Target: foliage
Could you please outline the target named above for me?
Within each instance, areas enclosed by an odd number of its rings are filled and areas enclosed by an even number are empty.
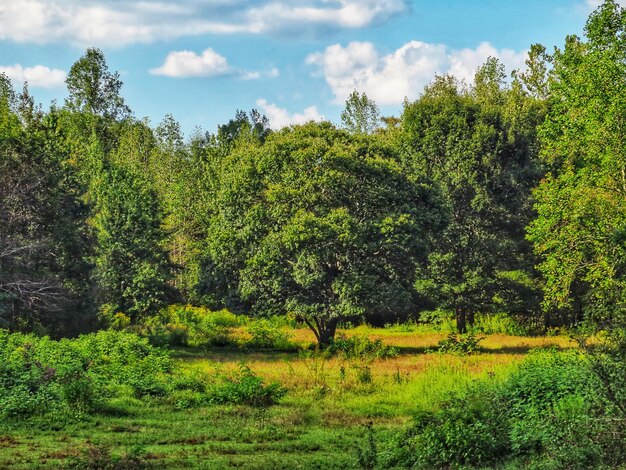
[[[262,144],[270,133],[269,120],[265,115],[261,115],[258,110],[252,109],[248,114],[238,109],[235,114],[235,118],[230,120],[227,124],[219,125],[216,138],[219,145],[229,148],[233,146],[239,140],[249,138],[260,141]]]
[[[169,262],[164,243],[165,234],[161,229],[162,213],[155,194],[141,177],[130,169],[112,164],[95,182],[96,204],[97,215],[94,219],[98,243],[95,261],[95,276],[98,281],[98,296],[103,303],[109,304],[112,309],[125,312],[134,319],[140,316],[156,312],[165,302],[168,296],[167,283],[170,279]]]
[[[545,279],[545,308],[567,310],[574,321],[591,320],[602,328],[623,327],[626,323],[624,288],[626,265],[624,237],[626,222],[625,185],[624,132],[626,53],[626,14],[624,8],[612,1],[606,1],[590,16],[585,29],[586,41],[574,36],[568,37],[564,48],[556,50],[550,58],[553,66],[549,76],[550,108],[541,132],[543,146],[542,155],[550,171],[535,193],[538,218],[530,225],[529,237],[541,259],[539,267]]]
[[[92,238],[86,223],[88,214],[86,204],[80,198],[81,189],[74,170],[67,165],[69,155],[58,135],[57,113],[53,110],[46,116],[34,107],[26,87],[21,95],[15,94],[8,79],[0,73],[0,221],[0,326],[16,330],[31,330],[43,327],[53,335],[74,334],[85,330],[85,324],[93,323],[94,312],[90,305],[90,272],[86,257],[90,254]],[[23,108],[24,100],[31,103]]]
[[[514,462],[535,468],[587,468],[605,465],[617,465],[625,461],[626,453],[618,449],[624,432],[619,430],[621,420],[615,415],[615,411],[603,397],[601,386],[587,361],[578,353],[557,353],[548,351],[533,354],[503,383],[481,382],[449,400],[437,411],[418,414],[415,418],[415,424],[403,438],[403,442],[389,463],[399,466],[413,466],[417,468],[446,468],[464,466],[493,466],[505,461]]]
[[[264,385],[263,380],[257,376],[245,365],[241,365],[238,371],[231,376],[225,378],[220,382],[213,386],[209,393],[209,400],[211,403],[224,404],[245,404],[255,406],[266,406],[274,404],[285,395],[286,389],[275,383]]]
[[[69,95],[66,101],[66,105],[75,112],[84,112],[104,117],[108,119],[115,119],[122,118],[130,114],[130,109],[125,104],[119,93],[122,85],[118,72],[113,73],[109,72],[105,57],[101,50],[94,48],[89,48],[81,58],[73,64],[67,76],[66,81]]]
[[[171,305],[160,311],[157,315],[145,319],[139,326],[138,331],[149,339],[152,344],[158,345],[202,347],[236,345],[237,341],[233,330],[245,323],[245,318],[234,314],[226,310],[212,311],[203,307],[194,307],[190,305]]]
[[[256,314],[281,314],[290,311],[303,318],[315,333],[320,343],[327,344],[334,335],[339,319],[377,309],[393,311],[409,309],[414,299],[411,281],[416,263],[425,256],[429,243],[429,234],[438,226],[440,217],[433,191],[423,183],[405,178],[388,149],[365,137],[353,137],[325,123],[295,127],[269,136],[263,147],[240,147],[223,161],[216,199],[216,211],[207,240],[214,275],[223,276],[227,283],[224,298],[241,295]]]
[[[476,336],[472,333],[462,335],[454,333],[450,333],[445,339],[438,341],[437,350],[442,353],[465,354],[471,354],[480,351],[479,343],[485,338],[478,336]]]
[[[378,127],[380,123],[380,112],[378,107],[374,101],[369,99],[365,93],[360,93],[354,90],[348,97],[345,103],[345,107],[341,114],[341,121],[345,129],[349,132],[355,134],[372,134]]]
[[[459,333],[465,333],[468,323],[472,324],[475,312],[494,309],[494,297],[503,287],[498,274],[503,271],[530,270],[530,251],[524,239],[524,227],[531,219],[530,191],[542,174],[537,162],[536,127],[542,117],[541,106],[516,83],[509,88],[504,87],[504,68],[494,59],[490,59],[477,71],[473,86],[469,91],[452,77],[437,77],[416,102],[406,105],[402,117],[403,158],[407,171],[430,176],[439,185],[449,217],[448,223],[441,233],[425,267],[421,267],[414,287],[436,307],[455,311]],[[514,295],[516,284],[512,277],[506,282],[510,297]]]

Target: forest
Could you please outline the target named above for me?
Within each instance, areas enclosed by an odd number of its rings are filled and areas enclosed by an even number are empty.
[[[0,467],[96,469],[173,468],[520,468],[549,469],[626,468],[626,8],[607,0],[590,15],[582,38],[572,35],[552,51],[539,44],[531,45],[524,70],[509,71],[494,57],[478,68],[471,84],[448,75],[436,76],[415,102],[405,101],[400,117],[383,117],[374,101],[356,89],[346,101],[340,123],[314,122],[273,130],[262,112],[239,110],[213,133],[198,129],[185,139],[176,118],[168,114],[158,125],[136,117],[124,100],[121,74],[109,70],[103,51],[90,47],[74,64],[65,79],[69,98],[44,110],[26,86],[19,90],[0,73]]]

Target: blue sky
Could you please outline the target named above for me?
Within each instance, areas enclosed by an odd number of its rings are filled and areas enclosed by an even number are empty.
[[[581,34],[587,16],[599,0],[255,0],[37,0],[0,0],[0,70],[10,76],[18,89],[26,78],[36,99],[46,106],[54,99],[61,103],[66,96],[64,79],[73,62],[91,45],[104,50],[110,69],[119,71],[124,82],[123,95],[137,117],[148,116],[155,126],[167,113],[173,114],[188,135],[196,125],[211,132],[234,116],[235,110],[257,108],[269,117],[273,127],[322,118],[337,122],[347,94],[354,89],[365,92],[379,104],[384,115],[399,115],[404,97],[415,99],[436,73],[451,73],[467,80],[488,56],[497,56],[509,69],[522,67],[527,48],[537,41],[549,47],[562,44],[566,34]]]

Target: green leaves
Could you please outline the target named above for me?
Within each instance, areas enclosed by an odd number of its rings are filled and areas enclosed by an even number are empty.
[[[611,1],[607,1],[592,14],[586,26],[588,42],[572,37],[568,38],[565,49],[555,51],[549,84],[551,96],[549,113],[541,131],[544,147],[543,156],[550,166],[551,174],[544,180],[535,193],[538,217],[529,227],[529,237],[542,260],[539,266],[546,280],[546,307],[565,308],[577,305],[587,316],[609,324],[624,318],[626,303],[623,295],[626,267],[624,261],[626,253],[621,234],[626,223],[626,206],[623,201],[626,194],[626,147],[622,138],[626,133],[626,122],[623,117],[626,111],[626,41],[626,11]]]
[[[234,271],[237,289],[257,314],[292,312],[310,319],[320,333],[328,319],[362,314],[375,309],[412,308],[414,265],[426,256],[428,233],[440,225],[440,215],[436,199],[428,186],[406,178],[396,163],[387,157],[389,150],[370,145],[370,138],[349,136],[326,123],[301,126],[270,135],[263,147],[238,149],[221,165],[215,215],[208,238],[213,265]]]
[[[403,163],[408,171],[416,175],[425,174],[434,180],[441,192],[448,217],[447,225],[437,236],[434,249],[425,268],[420,269],[416,286],[419,292],[440,307],[466,312],[492,309],[494,296],[499,288],[498,271],[516,269],[530,269],[529,254],[523,238],[523,229],[530,219],[530,192],[540,173],[537,161],[535,124],[541,117],[541,108],[532,104],[536,101],[518,87],[504,88],[504,68],[493,58],[477,71],[474,85],[468,91],[452,77],[439,77],[427,87],[422,97],[414,103],[406,105],[403,113],[404,143]]]

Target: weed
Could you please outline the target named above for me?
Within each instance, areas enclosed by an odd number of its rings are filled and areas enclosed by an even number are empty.
[[[378,463],[378,452],[375,433],[373,427],[373,422],[369,421],[365,427],[365,435],[364,442],[357,449],[357,458],[359,467],[365,470],[372,470],[376,468]]]

